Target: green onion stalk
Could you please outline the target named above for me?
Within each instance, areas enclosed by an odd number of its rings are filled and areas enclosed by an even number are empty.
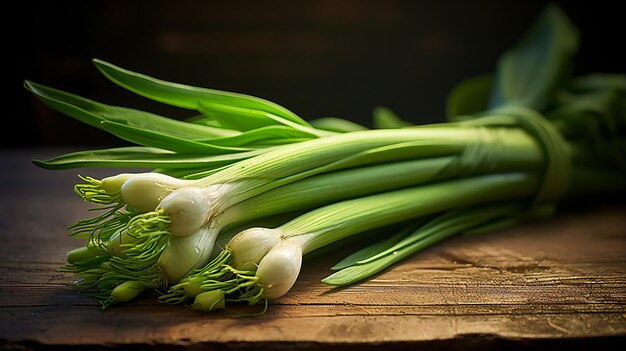
[[[274,229],[256,228],[245,230],[231,239],[225,250],[204,268],[197,270],[172,287],[160,300],[169,303],[180,303],[194,297],[205,299],[216,290],[229,301],[246,301],[251,304],[282,296],[295,283],[304,254],[363,231],[397,222],[443,212],[411,235],[397,241],[389,248],[369,258],[355,261],[336,274],[324,280],[327,284],[342,285],[356,282],[413,253],[462,231],[484,231],[516,223],[528,213],[543,213],[569,194],[591,187],[593,194],[623,190],[623,164],[626,81],[624,76],[600,76],[579,78],[561,86],[566,66],[577,46],[578,35],[558,7],[551,5],[540,16],[525,39],[500,58],[497,78],[473,80],[458,87],[449,99],[449,109],[452,121],[443,125],[452,128],[467,128],[478,131],[507,127],[523,131],[536,142],[541,151],[543,166],[539,174],[530,169],[514,174],[485,175],[482,179],[465,174],[461,178],[339,202],[312,211]],[[465,155],[469,155],[466,167],[482,168],[479,155],[489,154],[490,149],[467,148]],[[474,210],[474,206],[503,201],[508,203]],[[201,310],[206,303],[193,305]],[[434,130],[442,125],[425,126]],[[353,274],[360,269],[367,273]]]
[[[231,225],[300,208],[310,208],[325,202],[411,185],[475,173],[522,169],[540,169],[545,160],[535,140],[522,131],[509,128],[481,128],[460,126],[440,128],[433,127],[396,130],[375,130],[336,135],[291,145],[236,164],[204,178],[187,181],[186,185],[165,196],[154,211],[135,215],[124,228],[111,236],[107,245],[108,253],[112,255],[101,279],[130,280],[143,282],[148,287],[158,288],[179,280],[191,271],[205,265],[210,258],[217,236]],[[90,286],[101,286],[103,281],[90,279],[79,282]],[[76,274],[97,277],[90,268],[85,273],[75,269]],[[117,256],[113,249],[121,245],[124,249]],[[111,288],[107,284],[103,294]],[[96,267],[96,271],[101,272],[103,267]]]
[[[431,245],[459,232],[519,217],[531,208],[533,197],[541,187],[541,177],[538,173],[518,172],[486,175],[438,182],[431,184],[405,188],[333,203],[308,212],[276,228],[253,227],[240,232],[231,239],[226,249],[204,268],[195,272],[170,288],[167,294],[160,296],[160,301],[173,304],[195,298],[205,292],[219,290],[225,295],[226,301],[244,301],[253,304],[283,296],[294,284],[300,271],[303,256],[348,237],[394,224],[436,215],[434,219],[423,225],[417,233],[397,241],[394,245],[378,254],[340,267],[345,269],[322,281],[328,284],[345,285],[359,281],[404,258],[427,245]],[[572,188],[600,186],[608,192],[624,188],[624,179],[614,172],[596,172],[595,182],[588,182],[593,178],[586,177],[583,184],[574,183]],[[368,263],[368,272],[356,274],[347,267],[356,266],[362,271]],[[372,269],[373,262],[378,263],[377,269]],[[195,309],[204,305],[194,304]],[[592,192],[597,195],[598,188]],[[381,264],[381,258],[387,259]]]
[[[514,202],[464,207],[442,212],[415,229],[410,227],[392,236],[364,248],[350,255],[332,267],[336,272],[323,279],[323,283],[335,286],[347,286],[364,280],[382,271],[388,267],[409,257],[452,236],[460,234],[471,235],[484,234],[511,227],[526,221],[549,218],[555,213],[557,204],[548,202],[543,204],[529,207],[527,202]],[[574,168],[572,172],[572,185],[564,196],[565,199],[579,199],[622,192],[626,187],[626,181],[620,172],[583,168]]]
[[[68,253],[68,265],[62,269],[89,277],[76,283],[86,290],[95,290],[101,296],[98,286],[106,286],[106,292],[118,281],[110,271],[114,267],[126,275],[146,265],[146,258],[152,252],[162,250],[163,240],[154,240],[168,234],[160,228],[165,220],[149,215],[134,218],[153,210],[171,192],[187,185],[189,179],[200,178],[216,172],[231,164],[272,150],[282,145],[334,134],[335,132],[315,128],[288,110],[271,102],[251,96],[172,83],[129,71],[100,60],[93,60],[96,67],[107,77],[129,90],[161,102],[195,111],[200,115],[181,121],[134,109],[104,104],[76,95],[26,80],[25,87],[48,106],[73,118],[114,135],[137,146],[75,152],[44,161],[34,161],[36,165],[50,169],[63,169],[93,166],[106,167],[135,167],[153,169],[146,173],[122,173],[100,180],[89,177],[81,177],[84,183],[75,185],[75,193],[86,201],[98,205],[102,211],[99,216],[79,221],[69,227],[75,237],[88,237],[86,245]],[[136,281],[151,281],[145,277],[137,277]],[[95,271],[108,273],[105,277]]]
[[[110,80],[128,90],[155,101],[194,111],[194,117],[181,121],[130,108],[107,105],[28,81],[24,86],[53,109],[135,145],[126,147],[74,152],[34,164],[49,169],[131,166],[149,169],[142,173],[122,173],[99,180],[87,176],[75,188],[76,195],[104,210],[100,216],[79,221],[70,227],[74,236],[88,238],[85,246],[68,252],[66,270],[81,278],[74,283],[82,291],[100,299],[105,307],[113,303],[129,301],[147,288],[170,289],[160,300],[178,304],[193,297],[198,309],[220,309],[230,300],[254,303],[284,294],[295,281],[303,255],[369,228],[418,219],[427,223],[412,234],[405,234],[360,253],[338,266],[349,271],[392,264],[384,250],[394,245],[402,258],[460,231],[491,228],[498,223],[512,223],[551,207],[574,192],[581,183],[578,173],[592,175],[583,179],[614,191],[621,186],[614,175],[625,169],[626,79],[623,75],[594,75],[570,78],[570,64],[578,45],[578,33],[559,8],[552,4],[543,11],[524,38],[500,57],[495,74],[473,78],[454,87],[447,102],[448,122],[413,127],[383,107],[374,112],[374,131],[338,118],[324,118],[308,122],[278,104],[252,96],[167,82],[95,59],[94,64]],[[255,221],[291,211],[306,211],[274,229],[255,227]],[[274,270],[286,277],[280,284],[269,278]],[[342,284],[356,280],[335,277],[324,282]],[[232,238],[233,229],[243,224],[250,227]],[[290,260],[280,273],[280,257]],[[215,249],[218,241],[227,244],[225,250]],[[501,208],[490,206],[494,203],[504,203]]]
[[[95,58],[94,65],[112,81],[131,91],[163,103],[196,111],[197,115],[182,121],[131,108],[108,105],[30,81],[25,81],[25,87],[48,106],[79,121],[112,134],[137,146],[74,152],[45,161],[35,160],[35,165],[50,169],[63,169],[83,167],[135,167],[153,169],[150,173],[131,174],[125,173],[99,180],[91,177],[81,177],[84,183],[76,185],[74,191],[84,200],[104,207],[104,213],[95,218],[79,221],[70,228],[76,236],[97,236],[89,242],[91,246],[100,247],[134,215],[154,210],[157,204],[170,192],[187,184],[181,178],[200,178],[240,160],[249,158],[273,149],[280,145],[321,137],[336,133],[314,127],[288,110],[269,101],[252,96],[168,82],[124,69]]]
[[[537,182],[537,177],[526,177],[522,174],[511,174],[507,176],[495,175],[440,182],[387,192],[334,203],[306,213],[274,229],[254,227],[245,230],[234,236],[229,242],[226,249],[204,268],[190,275],[178,284],[172,286],[167,294],[160,297],[161,301],[168,303],[180,303],[205,291],[220,290],[229,296],[235,294],[235,301],[245,300],[253,304],[265,298],[270,299],[280,297],[290,289],[299,273],[303,255],[333,242],[364,231],[442,211],[450,207],[469,205],[479,196],[486,201],[522,196],[533,189]]]
[[[197,181],[197,186],[185,187],[173,192],[162,201],[156,211],[147,213],[149,220],[142,222],[144,226],[154,220],[164,224],[157,232],[169,231],[172,237],[161,253],[155,250],[154,263],[149,269],[152,273],[163,277],[155,281],[177,282],[190,272],[208,263],[217,236],[228,226],[246,218],[245,210],[232,211],[235,215],[227,215],[229,208],[275,188],[280,192],[282,186],[334,169],[389,162],[408,157],[422,162],[427,170],[427,162],[440,161],[439,168],[428,180],[437,181],[442,179],[465,178],[474,174],[499,172],[506,170],[534,171],[542,169],[545,174],[537,194],[537,203],[549,198],[558,198],[568,187],[568,174],[572,157],[572,148],[553,127],[534,111],[519,107],[500,109],[482,117],[445,126],[431,126],[392,130],[367,131],[336,135],[300,143],[240,162],[224,170]],[[292,208],[288,202],[279,202],[284,211]],[[580,150],[575,157],[588,160]],[[308,202],[308,206],[317,206],[315,202]],[[259,216],[263,211],[253,211]],[[142,271],[141,276],[151,276]],[[364,182],[361,187],[368,188]]]

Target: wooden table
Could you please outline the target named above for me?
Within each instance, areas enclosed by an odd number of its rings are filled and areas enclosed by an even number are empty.
[[[362,284],[334,291],[318,281],[328,273],[328,267],[346,253],[340,252],[306,262],[296,285],[288,295],[274,302],[265,316],[252,318],[233,318],[230,312],[203,314],[178,306],[159,305],[150,294],[129,305],[115,307],[103,312],[95,300],[81,295],[67,284],[72,276],[57,272],[68,250],[79,245],[79,241],[68,236],[65,228],[75,220],[88,217],[86,204],[73,195],[72,189],[77,171],[45,171],[32,165],[29,160],[58,154],[57,150],[8,150],[0,153],[0,231],[2,238],[0,249],[0,346],[10,350],[99,350],[122,349],[169,350],[232,349],[269,349],[280,348],[361,350],[377,348],[384,349],[466,350],[477,349],[585,349],[623,343],[626,335],[626,205],[622,203],[597,203],[578,210],[567,210],[550,220],[478,237],[457,237],[415,256]],[[97,177],[111,174],[111,170],[98,169],[80,171]]]

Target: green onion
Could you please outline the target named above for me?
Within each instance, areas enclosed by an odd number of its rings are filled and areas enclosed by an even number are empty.
[[[532,138],[516,130],[496,129],[489,131],[473,128],[418,128],[403,130],[384,130],[348,133],[304,142],[264,154],[247,161],[243,161],[205,178],[188,182],[185,186],[164,197],[154,215],[150,215],[150,221],[160,217],[168,219],[169,231],[173,236],[208,235],[207,243],[213,242],[224,228],[236,222],[236,218],[224,220],[222,215],[230,207],[277,187],[329,171],[374,163],[385,163],[411,156],[418,159],[441,155],[457,155],[441,164],[431,178],[454,177],[464,173],[493,171],[500,167],[518,167],[522,169],[539,169],[544,160]],[[212,250],[209,243],[203,247],[189,246],[188,261],[196,264],[185,268],[189,271],[206,263]],[[164,265],[170,281],[176,281],[183,277],[169,272],[182,272],[180,263],[174,268]],[[290,208],[288,202],[277,202],[277,208],[283,211]],[[485,148],[481,154],[472,154],[473,146]],[[485,152],[491,144],[499,146],[492,152]],[[209,231],[200,230],[206,222]],[[427,171],[430,164],[425,162],[422,166]],[[436,141],[433,148],[429,147],[431,140]],[[315,201],[309,201],[308,206],[315,205]],[[301,192],[294,192],[295,196],[301,196]],[[478,155],[487,159],[477,159]]]
[[[192,308],[203,311],[222,309],[230,302],[259,303],[284,296],[295,284],[305,255],[317,252],[345,239],[391,226],[406,226],[401,232],[353,253],[332,268],[337,271],[322,282],[342,286],[362,281],[409,256],[454,235],[484,233],[542,216],[551,216],[559,202],[573,196],[590,196],[623,190],[626,165],[626,76],[597,74],[571,78],[570,64],[578,46],[579,34],[559,7],[550,4],[518,43],[499,58],[496,72],[464,81],[452,90],[446,105],[449,122],[414,127],[387,108],[378,107],[373,110],[373,130],[337,117],[306,120],[276,103],[248,95],[167,82],[95,59],[93,63],[107,78],[130,91],[162,103],[192,110],[192,116],[181,121],[125,107],[110,106],[26,80],[25,87],[50,107],[135,145],[110,149],[79,151],[34,163],[49,170],[95,166],[144,168],[146,172],[117,174],[101,179],[83,176],[74,189],[78,196],[101,209],[100,215],[70,225],[71,234],[87,240],[83,247],[69,251],[63,270],[79,277],[75,284],[79,290],[101,300],[103,307],[130,301],[149,288],[168,291],[159,300],[173,305],[195,299]],[[276,219],[277,225],[260,225],[262,219]]]
[[[514,203],[460,208],[444,212],[412,232],[402,232],[386,240],[364,248],[354,253],[331,268],[337,272],[322,280],[323,283],[339,286],[350,285],[366,279],[396,263],[446,239],[451,236],[463,233],[473,235],[491,232],[516,225],[520,222],[553,216],[555,208],[554,204],[545,204],[541,206],[528,208],[527,204],[519,201]],[[587,197],[594,195],[610,194],[617,189],[624,189],[626,185],[626,179],[617,172],[600,172],[583,168],[573,170],[573,186],[568,190],[567,198],[574,198]]]
[[[302,255],[313,251],[329,244],[361,232],[439,212],[447,209],[487,202],[524,198],[535,191],[538,185],[538,177],[521,173],[491,175],[443,182],[394,191],[389,191],[374,195],[339,202],[325,206],[302,215],[275,229],[253,228],[244,231],[235,236],[226,248],[228,260],[224,259],[225,255],[219,255],[220,264],[212,272],[203,270],[191,276],[180,285],[173,287],[169,295],[162,297],[163,301],[178,301],[179,294],[191,295],[182,288],[190,280],[194,280],[196,276],[207,276],[209,280],[214,280],[213,276],[226,269],[238,272],[249,271],[254,272],[254,267],[258,265],[253,279],[257,279],[254,285],[246,285],[248,281],[244,282],[246,294],[251,287],[256,291],[251,303],[259,302],[257,297],[274,298],[286,293],[295,281],[302,262]],[[229,281],[222,290],[230,293],[239,286],[232,287]],[[282,271],[266,267],[283,267]],[[210,267],[216,267],[214,262]]]

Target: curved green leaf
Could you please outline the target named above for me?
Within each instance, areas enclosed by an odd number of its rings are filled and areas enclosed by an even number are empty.
[[[488,105],[494,79],[492,73],[471,78],[463,81],[454,87],[451,91],[446,102],[446,115],[451,119],[458,116],[468,115],[486,110]]]
[[[522,39],[511,49],[503,54],[498,62],[495,84],[491,97],[489,107],[493,109],[507,105],[519,105],[541,111],[545,109],[553,97],[556,88],[564,79],[571,69],[571,60],[578,48],[579,40],[578,32],[564,12],[555,4],[549,4],[535,21]]]
[[[373,111],[373,122],[374,128],[379,129],[392,129],[405,127],[411,125],[411,123],[405,121],[400,118],[392,111],[386,107],[378,106]]]
[[[368,128],[354,122],[345,119],[334,117],[324,117],[308,121],[314,128],[329,131],[341,133],[357,131],[367,130]]]
[[[520,210],[521,206],[517,204],[501,204],[496,206],[490,205],[474,209],[462,208],[446,212],[436,217],[410,234],[404,233],[404,237],[398,235],[397,241],[389,239],[385,242],[375,244],[362,250],[360,256],[364,257],[359,261],[350,260],[343,263],[340,270],[322,280],[326,284],[338,286],[346,286],[366,279],[380,272],[393,264],[421,251],[443,240],[478,226],[483,226],[495,220],[515,213]]]
[[[252,148],[243,148],[219,146],[187,139],[177,137],[157,132],[130,126],[120,123],[109,121],[103,121],[101,124],[103,129],[120,138],[138,145],[154,147],[182,153],[215,155],[220,154],[246,151],[250,151]]]
[[[275,103],[259,98],[243,94],[222,91],[169,82],[124,69],[98,59],[92,59],[95,66],[108,78],[119,85],[142,96],[164,103],[179,107],[197,110],[199,104],[212,102],[232,106],[264,111],[292,121],[298,124],[308,126],[308,123],[289,110]]]
[[[395,245],[414,230],[413,228],[408,228],[388,237],[383,239],[371,245],[365,247],[349,255],[330,268],[332,270],[338,271],[357,264],[361,261],[374,256],[382,252]]]
[[[242,160],[256,156],[271,150],[271,148],[261,149],[253,151],[211,156],[179,154],[166,150],[149,147],[131,146],[125,147],[90,150],[69,153],[46,160],[33,160],[34,164],[45,169],[58,170],[88,167],[127,167],[150,168],[177,169],[190,168],[197,169],[202,168],[209,169],[226,165]]]
[[[293,142],[294,140],[299,141],[307,140],[317,138],[317,135],[312,134],[285,126],[279,125],[272,126],[268,126],[243,132],[242,134],[230,137],[214,138],[205,141],[213,145],[226,146],[236,146],[241,147],[245,145],[255,146],[271,144],[276,145],[284,144]],[[201,142],[206,142],[203,140],[198,140]]]
[[[29,81],[24,81],[25,87],[52,109],[65,114],[81,122],[102,129],[101,121],[113,121],[135,127],[154,131],[182,138],[195,139],[204,139],[212,137],[218,137],[229,136],[239,134],[235,131],[190,123],[168,118],[151,113],[133,109],[102,104],[67,92]]]
[[[275,115],[276,119],[271,118],[269,113],[264,111],[249,109],[216,103],[206,102],[202,102],[198,104],[198,111],[209,120],[212,120],[227,128],[243,131],[246,131],[271,125],[276,125],[287,124],[280,121],[288,121]]]
[[[216,121],[209,118],[208,117],[201,114],[200,114],[184,119],[185,122],[190,123],[204,125],[219,128],[223,128],[223,126],[219,124],[220,123]]]
[[[209,118],[214,120],[224,127],[235,129],[242,131],[246,131],[273,125],[282,125],[314,135],[319,136],[323,136],[331,133],[319,131],[311,127],[298,124],[286,119],[264,111],[210,102],[202,102],[198,104],[198,111]]]

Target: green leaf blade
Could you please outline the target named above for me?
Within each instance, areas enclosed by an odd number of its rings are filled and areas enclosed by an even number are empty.
[[[88,102],[76,104],[72,102],[80,100],[74,95],[36,83],[29,81],[24,81],[24,87],[32,93],[49,107],[56,111],[63,113],[81,122],[102,130],[100,123],[106,119],[90,111],[88,106],[92,106]],[[78,106],[83,106],[82,108]]]
[[[458,116],[469,115],[475,113],[481,112],[486,110],[489,103],[489,100],[493,85],[494,77],[490,74],[486,74],[467,79],[456,85],[451,91],[446,102],[446,115],[451,119]]]
[[[357,251],[346,257],[331,267],[331,270],[341,270],[354,265],[363,260],[367,259],[385,251],[396,244],[404,237],[408,234],[406,231],[402,231],[390,237],[363,248]]]
[[[193,139],[230,136],[238,134],[238,132],[225,129],[206,126],[180,121],[139,110],[100,103],[74,94],[29,81],[25,81],[25,87],[50,107],[79,121],[102,130],[101,121],[111,121],[135,127],[162,133],[182,138]]]
[[[205,141],[212,144],[212,145],[223,146],[243,147],[244,145],[252,147],[256,147],[269,144],[276,145],[290,143],[294,140],[307,140],[317,138],[317,135],[309,133],[303,131],[280,125],[274,125],[272,126],[268,126],[243,132],[242,134],[230,137],[217,138],[213,138]]]
[[[99,59],[94,59],[93,63],[104,75],[117,84],[133,92],[150,99],[178,107],[197,110],[200,103],[213,102],[225,105],[242,107],[272,113],[301,125],[308,126],[308,123],[287,109],[270,101],[248,95],[192,86],[169,82],[124,69]]]
[[[246,148],[230,147],[213,145],[192,140],[177,137],[153,131],[130,126],[120,123],[108,121],[103,121],[102,124],[103,129],[120,138],[135,144],[139,145],[164,149],[182,153],[213,155],[246,151],[253,150],[250,148]]]
[[[308,121],[314,128],[329,131],[341,133],[367,130],[368,128],[354,122],[345,119],[334,117],[324,117]]]
[[[373,111],[373,124],[375,129],[390,129],[401,128],[406,127],[412,124],[403,120],[399,117],[392,111],[386,107],[378,106]]]
[[[254,109],[245,108],[238,106],[231,106],[215,103],[207,103],[203,102],[199,104],[198,110],[205,116],[214,120],[222,126],[235,129],[242,131],[249,131],[265,127],[274,126],[285,126],[316,136],[324,136],[332,133],[321,131],[311,127],[301,125],[287,119],[280,117],[268,112]]]
[[[34,164],[44,169],[57,170],[62,170],[89,167],[124,167],[176,169],[209,169],[230,164],[259,155],[270,150],[269,148],[246,152],[218,155],[201,155],[179,154],[166,150],[150,147],[130,146],[124,147],[79,151],[65,154],[46,160],[33,160]]]
[[[571,60],[578,49],[579,35],[577,30],[563,11],[555,4],[549,4],[535,21],[522,39],[511,49],[503,54],[498,61],[496,79],[489,106],[491,110],[508,105],[515,105],[528,107],[540,111],[545,109],[553,97],[556,88],[570,72]]]
[[[473,208],[461,208],[444,212],[409,234],[397,235],[400,240],[386,240],[382,243],[375,244],[373,249],[367,250],[367,255],[363,255],[359,261],[352,261],[350,265],[323,279],[322,282],[330,285],[347,286],[366,279],[380,272],[393,264],[419,252],[448,238],[474,228],[481,227],[487,228],[490,223],[497,222],[504,218],[518,214],[523,207],[516,203],[511,204],[489,205]]]

